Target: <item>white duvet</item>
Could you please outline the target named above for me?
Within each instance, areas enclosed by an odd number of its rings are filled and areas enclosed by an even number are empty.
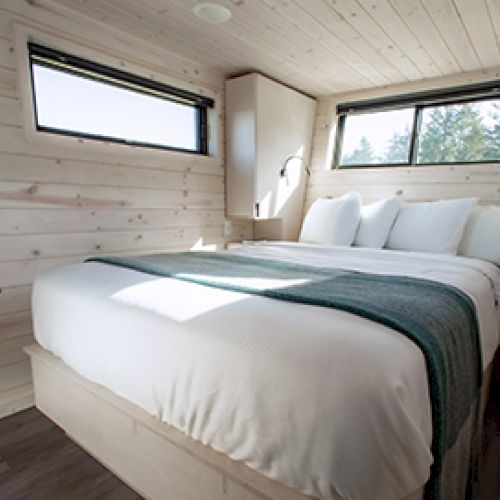
[[[282,483],[317,497],[380,500],[400,499],[414,492],[427,481],[432,460],[430,449],[432,426],[425,361],[419,348],[401,334],[389,328],[342,311],[292,303],[216,289],[97,263],[67,265],[39,276],[34,284],[33,305],[36,340],[83,376],[105,386],[196,439]],[[500,269],[483,261],[461,257],[354,248],[324,247],[303,244],[279,243],[243,247],[238,253],[316,265],[428,278],[456,286],[471,296],[478,310],[484,367],[490,362],[498,345],[498,313],[494,296],[500,289]]]

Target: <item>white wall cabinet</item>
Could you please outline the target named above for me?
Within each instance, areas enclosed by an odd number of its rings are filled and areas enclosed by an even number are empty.
[[[281,219],[281,239],[296,240],[300,229],[306,179],[305,166],[309,161],[315,114],[316,101],[309,97],[256,73],[252,73],[226,81],[226,131],[227,165],[227,216],[232,217],[263,219]],[[280,171],[289,156],[300,157],[291,159],[287,164],[287,175],[280,178]]]

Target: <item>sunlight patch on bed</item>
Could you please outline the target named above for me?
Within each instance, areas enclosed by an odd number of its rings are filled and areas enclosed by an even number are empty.
[[[218,290],[208,287],[202,287],[183,281],[165,278],[158,279],[148,280],[122,289],[114,293],[110,298],[115,302],[153,312],[161,316],[180,322],[189,320],[248,298],[239,293],[223,290]]]
[[[261,290],[278,289],[303,284],[309,282],[309,279],[293,279],[261,278],[233,276],[211,276],[204,274],[203,275],[187,273],[179,273],[178,277],[198,282],[199,281],[208,281],[224,285]]]
[[[112,294],[111,299],[116,302],[146,310],[179,322],[186,321],[249,298],[248,296],[236,291],[220,289],[209,286],[202,286],[188,281],[209,281],[232,287],[248,288],[258,290],[267,290],[284,288],[307,283],[309,279],[279,279],[227,276],[211,276],[185,273],[177,275],[182,279],[161,278],[153,279],[128,286]]]

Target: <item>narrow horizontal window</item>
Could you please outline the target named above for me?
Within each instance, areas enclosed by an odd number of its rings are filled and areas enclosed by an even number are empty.
[[[170,149],[207,154],[207,107],[213,107],[213,101],[208,98],[111,68],[34,44],[29,44],[36,126],[38,130],[53,133],[142,146]]]
[[[333,167],[350,167],[495,162],[500,161],[500,82],[490,82],[466,87],[373,100],[341,104],[337,107],[338,123],[333,162]]]

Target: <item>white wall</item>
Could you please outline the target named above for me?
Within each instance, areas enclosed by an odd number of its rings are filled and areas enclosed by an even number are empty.
[[[253,237],[252,223],[233,222],[233,235],[224,237],[224,174],[222,109],[223,75],[138,39],[77,14],[47,0],[33,2],[3,0],[0,7],[0,416],[30,405],[33,401],[30,370],[21,346],[32,342],[30,303],[31,286],[36,273],[69,262],[80,261],[89,255],[160,251],[190,248],[198,242],[222,246],[226,240]],[[71,52],[169,84],[180,86],[216,98],[216,111],[211,123],[211,145],[214,155],[209,157],[67,138],[41,135],[35,132],[27,82],[26,35],[66,51]]]

